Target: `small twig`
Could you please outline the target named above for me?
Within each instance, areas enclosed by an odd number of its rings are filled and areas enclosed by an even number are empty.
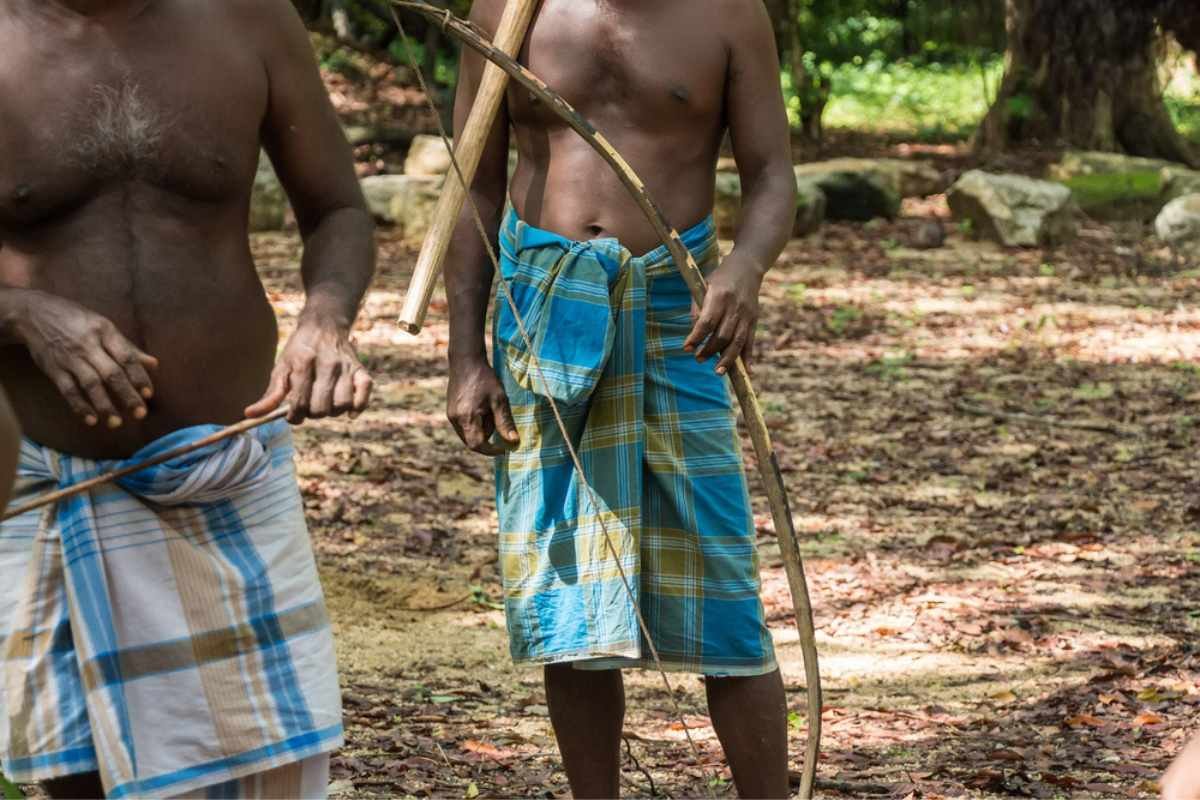
[[[87,492],[100,486],[115,482],[123,478],[179,458],[288,416],[291,408],[285,405],[264,417],[245,420],[198,440],[150,458],[80,482],[66,488],[47,493],[15,507],[10,507],[0,518],[0,522],[15,518],[29,512]]]
[[[975,416],[990,418],[1000,421],[1089,431],[1125,436],[1134,434],[1129,429],[1111,424],[1098,422],[1084,422],[1018,412],[1009,412],[988,408],[958,400],[954,405],[957,410]]]
[[[451,601],[442,604],[416,607],[412,606],[401,606],[400,609],[404,611],[415,612],[429,612],[448,609],[468,600],[474,596],[474,592],[468,592],[468,593]]]
[[[635,767],[646,779],[649,784],[650,797],[669,797],[669,795],[660,793],[650,772],[643,767],[633,752],[629,737],[623,737],[622,739],[628,757]]]
[[[434,743],[438,751],[447,767],[454,768],[443,748],[441,744],[434,738]]]
[[[843,781],[817,778],[815,782],[816,788],[827,791],[832,791],[856,797],[867,795],[890,795],[895,787],[876,783]],[[789,772],[789,780],[794,783],[799,783],[799,773]]]

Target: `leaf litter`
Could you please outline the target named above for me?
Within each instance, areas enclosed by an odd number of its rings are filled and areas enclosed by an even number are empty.
[[[915,252],[894,245],[903,233],[887,225],[833,226],[791,246],[764,286],[761,350],[755,376],[791,493],[813,595],[826,691],[821,787],[825,796],[960,797],[1147,797],[1172,756],[1200,723],[1200,611],[1200,480],[1193,469],[1200,406],[1200,272],[1158,258],[1151,246],[1112,248],[1123,232],[1093,226],[1076,245],[1051,251],[1006,251],[951,235],[945,249]],[[416,253],[385,231],[381,236],[381,274],[354,333],[363,357],[379,381],[375,404],[360,420],[310,424],[297,431],[301,483],[338,639],[347,722],[347,745],[334,759],[335,797],[568,797],[537,671],[515,669],[508,660],[495,545],[491,464],[464,451],[444,419],[446,315],[440,294],[425,332],[409,338],[394,324]],[[631,796],[734,796],[733,786],[708,719],[699,678],[675,677],[676,689],[704,756],[696,763],[653,675],[629,675],[623,790]],[[801,666],[785,579],[765,505],[754,485],[766,607],[787,685],[793,766],[798,771],[806,727]],[[285,334],[302,304],[295,235],[255,236],[255,252]]]

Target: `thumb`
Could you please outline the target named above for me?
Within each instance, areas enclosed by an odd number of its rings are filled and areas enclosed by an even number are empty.
[[[245,409],[245,417],[250,418],[256,418],[264,416],[277,409],[286,398],[289,386],[288,372],[277,367],[272,374],[270,383],[263,397],[253,404]]]
[[[515,424],[508,399],[504,393],[501,391],[492,397],[491,403],[496,427],[502,438],[507,442],[514,445],[519,444],[520,437]]]

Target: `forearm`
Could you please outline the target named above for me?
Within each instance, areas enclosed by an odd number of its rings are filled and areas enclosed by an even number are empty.
[[[760,279],[775,264],[791,236],[796,214],[796,188],[795,177],[790,164],[781,162],[743,177],[743,201],[742,222],[733,250],[738,256],[737,262],[745,264],[747,269],[758,269]]]
[[[18,288],[0,284],[0,345],[12,345],[25,344],[24,333],[24,327],[28,312],[31,303],[39,293],[33,290]]]
[[[315,318],[332,323],[348,331],[356,318],[363,298],[374,275],[376,258],[373,220],[364,208],[346,207],[327,214],[305,237],[302,270],[307,302],[300,318]]]
[[[485,329],[487,312],[491,297],[495,270],[477,228],[470,204],[474,202],[488,231],[491,247],[498,254],[497,235],[503,211],[503,189],[474,189],[456,225],[447,257],[445,279],[450,321],[448,356],[452,364],[486,358]]]

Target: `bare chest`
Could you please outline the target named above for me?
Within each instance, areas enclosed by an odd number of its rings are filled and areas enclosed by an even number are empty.
[[[0,109],[0,228],[24,228],[71,212],[114,183],[139,180],[185,199],[203,202],[220,202],[234,198],[248,186],[256,162],[259,130],[267,99],[266,73],[245,54],[208,40],[148,44],[138,48],[101,47],[79,53],[78,60],[47,72],[45,42],[5,42],[0,37]]]
[[[602,4],[572,0],[546,0],[526,44],[523,61],[586,116],[599,122],[618,123],[650,131],[709,124],[723,118],[728,52],[717,25],[696,12],[689,4],[668,0],[634,12],[607,12]],[[550,112],[518,90],[509,99],[514,122],[546,122]]]

